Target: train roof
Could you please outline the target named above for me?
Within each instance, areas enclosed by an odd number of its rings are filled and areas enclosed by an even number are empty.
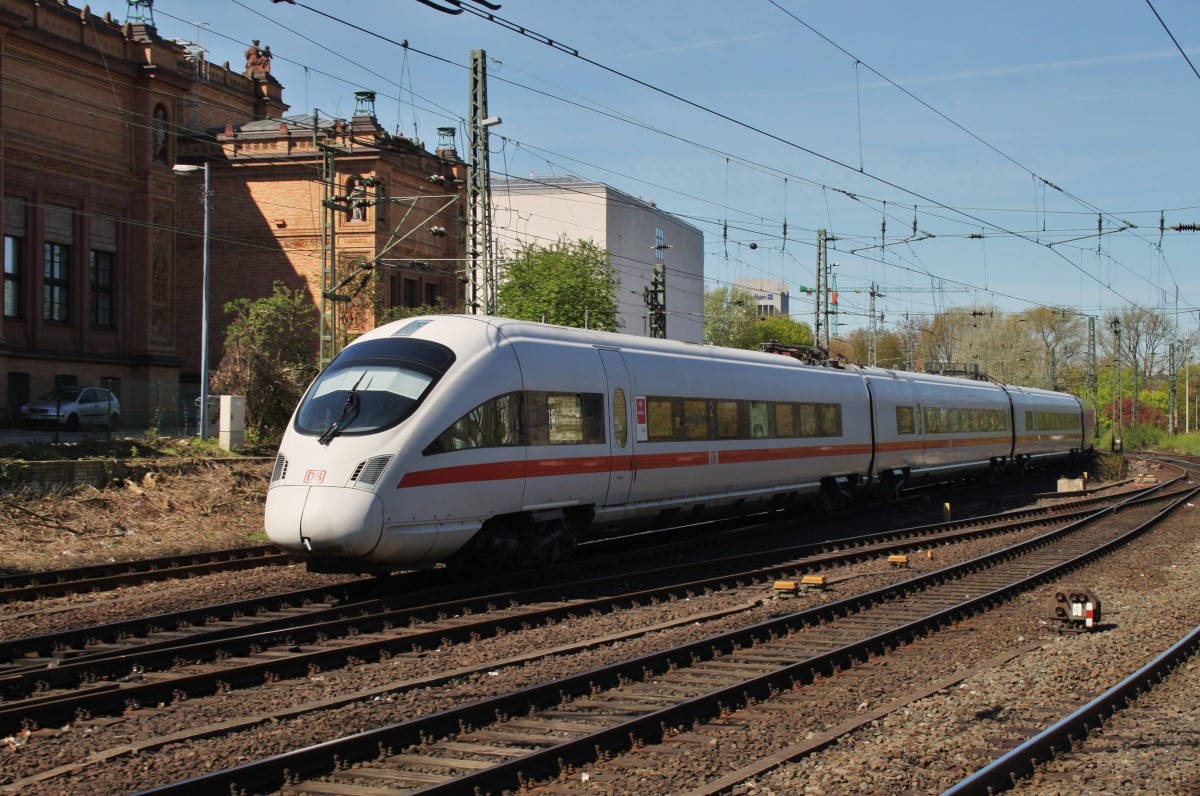
[[[645,337],[605,331],[588,330],[542,323],[489,316],[447,314],[415,317],[385,324],[361,336],[358,340],[377,339],[392,336],[405,336],[444,341],[445,336],[483,334],[492,329],[510,342],[533,341],[560,342],[618,349],[627,352],[660,353],[717,360],[749,362],[807,369],[819,369],[788,356],[734,348]]]
[[[555,341],[619,349],[623,351],[664,353],[715,360],[748,362],[859,375],[869,378],[885,378],[925,383],[952,385],[972,384],[982,389],[1006,390],[1031,396],[1047,396],[1073,397],[1072,393],[911,371],[904,371],[850,364],[811,365],[787,355],[585,329],[485,315],[441,314],[412,317],[384,324],[360,336],[359,341],[397,336],[406,336],[442,341],[445,336],[478,334],[485,339],[490,329],[511,342],[527,341]]]

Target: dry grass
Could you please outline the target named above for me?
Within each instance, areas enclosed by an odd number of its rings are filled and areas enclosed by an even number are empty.
[[[272,466],[269,461],[225,459],[192,462],[188,467],[154,470],[135,483],[130,481],[102,490],[87,485],[44,495],[14,494],[0,495],[0,572],[29,572],[264,543],[263,504]]]

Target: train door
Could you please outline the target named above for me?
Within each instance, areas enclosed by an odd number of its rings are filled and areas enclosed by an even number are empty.
[[[606,402],[610,409],[610,425],[608,431],[610,458],[609,487],[605,506],[611,506],[627,503],[635,472],[633,466],[633,437],[630,420],[632,405],[628,373],[622,352],[612,349],[598,349],[606,374],[608,389]]]
[[[912,452],[912,469],[915,471],[924,469],[930,463],[927,444],[928,440],[927,435],[929,430],[926,425],[925,420],[924,406],[918,394],[918,390],[914,385],[913,394],[915,401],[915,428],[917,436],[917,444]]]

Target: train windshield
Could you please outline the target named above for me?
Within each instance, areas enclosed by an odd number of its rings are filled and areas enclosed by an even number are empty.
[[[314,382],[302,402],[295,421],[295,429],[302,434],[316,435],[322,444],[328,444],[335,436],[371,434],[393,427],[409,416],[453,361],[454,355],[443,346],[425,341],[386,339],[360,343],[345,349]]]

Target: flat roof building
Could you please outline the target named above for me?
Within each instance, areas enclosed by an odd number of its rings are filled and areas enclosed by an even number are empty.
[[[788,316],[790,312],[790,295],[787,283],[776,279],[756,279],[746,278],[735,281],[735,287],[741,288],[749,292],[754,296],[757,306],[757,313],[760,317],[779,316]]]
[[[699,229],[656,207],[654,203],[601,183],[570,177],[493,178],[491,189],[493,207],[492,232],[502,253],[527,245],[550,246],[563,236],[571,240],[587,239],[610,252],[610,264],[619,278],[618,311],[624,333],[652,336],[652,311],[647,299],[647,290],[652,291],[656,268],[664,275],[664,288],[660,293],[664,306],[665,338],[693,343],[703,343],[703,281],[704,247],[703,234]]]

